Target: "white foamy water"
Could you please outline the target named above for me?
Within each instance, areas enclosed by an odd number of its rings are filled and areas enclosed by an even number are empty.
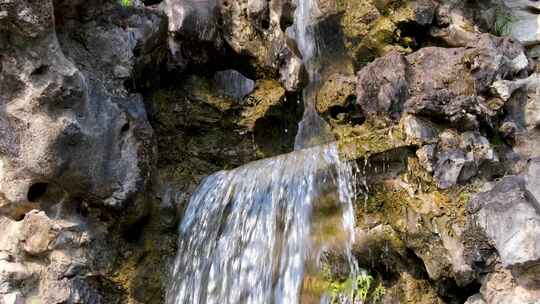
[[[226,303],[251,303],[255,304],[272,303],[294,304],[300,302],[306,260],[313,252],[311,228],[313,210],[318,198],[331,193],[337,193],[336,207],[342,211],[342,224],[348,238],[343,252],[352,260],[349,247],[353,240],[354,218],[352,206],[354,191],[352,168],[339,160],[337,148],[333,144],[294,152],[286,155],[251,163],[231,171],[222,171],[206,178],[191,198],[184,218],[180,226],[179,248],[173,271],[173,278],[167,297],[167,304]]]

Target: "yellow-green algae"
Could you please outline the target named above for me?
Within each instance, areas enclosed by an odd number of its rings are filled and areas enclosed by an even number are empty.
[[[345,37],[345,44],[351,55],[356,61],[359,67],[393,50],[409,53],[411,52],[412,38],[403,36],[399,28],[399,24],[413,21],[415,17],[415,13],[408,1],[362,0],[336,0],[338,11],[342,12],[341,26]]]
[[[462,227],[465,225],[466,219],[465,207],[472,194],[477,193],[479,188],[477,184],[458,185],[444,190],[438,189],[432,175],[424,170],[420,165],[416,157],[409,157],[407,161],[408,169],[395,179],[386,180],[380,183],[370,186],[369,196],[365,202],[360,202],[358,206],[364,206],[357,209],[358,222],[363,223],[364,215],[375,216],[381,224],[389,225],[399,232],[406,233],[408,228],[405,223],[407,210],[415,210],[431,218],[447,216],[450,220],[447,225],[455,223]],[[427,202],[431,208],[425,209]]]

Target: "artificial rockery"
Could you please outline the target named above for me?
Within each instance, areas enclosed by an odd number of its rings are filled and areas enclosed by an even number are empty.
[[[219,170],[237,167],[251,161],[290,152],[302,113],[301,91],[308,81],[299,50],[287,30],[293,25],[297,0],[142,1],[0,0],[0,303],[163,303],[177,244],[177,226],[189,197],[203,177]],[[358,195],[355,205],[357,227],[354,254],[359,264],[383,289],[374,300],[384,303],[535,303],[540,301],[540,89],[536,57],[540,54],[539,4],[535,1],[319,0],[316,29],[327,45],[342,45],[349,60],[329,74],[316,96],[316,109],[329,125],[338,141],[354,140],[353,150],[380,145],[385,152],[358,159]],[[340,262],[330,263],[326,281],[313,284],[324,289],[340,279]]]

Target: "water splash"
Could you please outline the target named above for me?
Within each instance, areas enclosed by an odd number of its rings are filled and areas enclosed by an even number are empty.
[[[252,163],[231,171],[222,171],[206,178],[191,198],[184,218],[181,224],[179,248],[173,271],[173,280],[167,295],[167,304],[220,303],[280,303],[289,304],[300,303],[306,261],[326,249],[326,242],[314,242],[312,231],[312,217],[317,208],[318,200],[329,195],[337,197],[333,202],[342,215],[343,236],[346,240],[342,249],[353,266],[350,246],[354,241],[354,219],[352,204],[355,193],[352,167],[340,161],[336,145],[327,145],[298,151],[285,155]]]

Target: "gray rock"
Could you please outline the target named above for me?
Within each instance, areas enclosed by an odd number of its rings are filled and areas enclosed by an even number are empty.
[[[540,304],[540,285],[530,286],[523,285],[522,279],[515,277],[511,271],[502,267],[501,265],[496,265],[494,269],[488,274],[484,280],[481,290],[482,299],[485,299],[485,303],[510,304]]]
[[[279,70],[280,82],[287,91],[291,92],[295,92],[299,91],[306,85],[307,81],[307,74],[304,65],[302,61],[299,57],[291,55],[287,53],[284,55],[286,63],[281,66]]]
[[[366,114],[371,115],[378,113],[389,113],[393,116],[399,114],[402,109],[402,104],[406,101],[407,97],[408,82],[406,76],[407,63],[403,55],[397,52],[393,52],[384,57],[379,58],[367,66],[358,73],[357,83],[357,103]]]
[[[152,130],[147,120],[142,100],[139,96],[115,97],[113,92],[105,91],[106,84],[89,69],[82,73],[74,63],[66,58],[56,38],[52,17],[52,2],[31,3],[20,1],[8,11],[9,15],[0,25],[3,34],[9,32],[14,39],[34,41],[24,44],[17,43],[1,44],[3,69],[0,94],[0,130],[9,130],[10,136],[0,139],[0,162],[3,169],[0,173],[0,213],[17,218],[32,208],[46,209],[61,201],[81,197],[118,208],[125,208],[125,202],[136,202],[135,195],[145,187],[152,157],[152,150],[149,144],[152,139]],[[104,52],[113,52],[100,44],[92,45]],[[31,18],[18,12],[34,13]],[[24,27],[26,32],[18,32],[17,27]],[[111,76],[113,67],[109,67]],[[77,61],[85,58],[76,57]]]
[[[26,214],[25,219],[23,222],[21,240],[23,243],[23,250],[31,255],[38,255],[43,254],[50,250],[53,243],[56,237],[56,233],[53,229],[52,224],[44,212],[39,212],[33,211]]]
[[[437,185],[440,189],[447,189],[459,183],[459,182],[468,180],[473,176],[477,169],[473,160],[468,159],[463,151],[455,149],[438,153],[437,156],[438,160],[435,167],[434,175]]]
[[[213,85],[219,94],[232,98],[238,101],[242,101],[243,98],[251,93],[255,88],[255,82],[252,80],[244,76],[237,71],[233,70],[226,70],[224,71],[220,71],[215,73],[213,79]]]
[[[446,48],[426,47],[405,57],[397,53],[391,53],[374,61],[358,73],[357,103],[366,114],[381,114],[396,118],[404,112],[438,121],[443,121],[460,130],[477,130],[481,121],[489,121],[502,107],[487,102],[492,84],[499,79],[516,76],[527,67],[519,64],[524,56],[524,50],[518,45],[508,40],[487,35],[480,35],[475,44],[467,48]]]
[[[288,1],[262,1],[258,0],[242,1],[227,1],[219,4],[214,0],[194,1],[168,0],[164,2],[163,9],[168,18],[168,29],[170,33],[169,47],[176,65],[184,68],[188,62],[204,63],[221,51],[224,41],[228,44],[235,53],[252,57],[256,65],[264,70],[279,73],[282,85],[289,91],[299,91],[305,83],[305,73],[296,44],[285,33],[285,29],[282,25],[283,20],[292,18],[292,3]],[[219,29],[217,24],[220,20]]]
[[[427,145],[423,146],[416,151],[416,156],[418,157],[420,164],[427,172],[432,173],[434,169],[434,165],[436,149],[436,145],[430,144],[432,145]]]
[[[212,41],[216,39],[218,32],[216,21],[217,19],[217,4],[215,0],[205,0],[201,1],[191,0],[186,1],[170,0],[165,0],[165,12],[168,17],[168,28],[169,32],[179,34],[194,39],[202,41]]]
[[[406,138],[407,143],[412,144],[418,144],[420,145],[428,143],[433,143],[437,142],[438,138],[438,131],[434,125],[430,122],[412,115],[407,115],[402,118],[401,123],[403,127]]]
[[[535,1],[527,0],[503,0],[504,3],[508,8],[506,19],[507,17],[509,19],[506,31],[519,41],[521,43],[526,46],[532,46],[540,44],[540,30],[539,25],[540,18],[537,12],[540,8],[540,4]],[[503,18],[506,16],[502,16],[499,18]]]
[[[535,199],[540,202],[540,158],[535,158],[530,160],[529,161],[525,173],[525,177],[527,182],[526,185],[527,190],[531,192]]]
[[[468,298],[465,304],[483,304],[487,303],[485,301],[479,293]]]
[[[464,183],[468,181],[479,173],[479,169],[484,165],[491,165],[499,162],[499,159],[492,147],[489,141],[478,132],[465,132],[461,134],[447,130],[440,134],[436,151],[434,156],[422,158],[425,167],[429,167],[433,168],[435,179],[439,188],[444,189],[451,187],[455,185]],[[425,164],[427,160],[431,160],[431,164]]]
[[[495,162],[499,161],[499,160],[488,139],[483,136],[478,132],[467,131],[461,134],[461,141],[459,146],[462,150],[466,152],[467,158],[473,160],[480,166],[484,162],[488,161],[491,162]]]
[[[540,207],[537,200],[527,189],[525,178],[519,177],[506,177],[497,184],[492,190],[479,194],[473,198],[469,207],[475,215],[475,224],[482,228],[488,238],[492,240],[504,266],[516,269],[529,267],[540,263]]]

